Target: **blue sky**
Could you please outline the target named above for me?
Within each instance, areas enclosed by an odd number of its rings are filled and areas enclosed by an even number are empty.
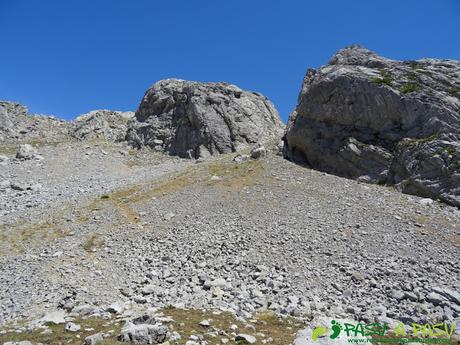
[[[224,81],[236,84],[243,88],[261,92],[271,99],[285,121],[294,107],[302,79],[307,69],[325,64],[338,49],[354,43],[360,44],[388,57],[399,59],[415,59],[423,57],[432,57],[460,59],[460,0],[423,0],[373,1],[369,0],[317,1],[300,0],[296,1],[244,0],[221,1],[87,0],[0,0],[0,99],[16,101],[28,105],[31,112],[50,114],[69,119],[93,109],[135,110],[146,89],[157,80],[171,77],[203,81]]]

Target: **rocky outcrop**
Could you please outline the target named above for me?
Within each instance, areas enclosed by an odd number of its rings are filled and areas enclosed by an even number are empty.
[[[138,147],[147,146],[168,152],[169,154],[187,158],[196,158],[237,151],[255,144],[268,142],[281,136],[284,127],[275,108],[269,100],[259,93],[244,91],[236,86],[224,83],[204,83],[172,79],[156,82],[146,93],[136,113],[132,126],[129,130],[127,138],[133,145]]]
[[[46,142],[54,142],[59,141],[68,136],[69,128],[69,123],[63,120],[57,119],[51,116],[35,115],[29,115],[27,107],[16,103],[4,101],[0,101],[0,143],[9,143],[28,142],[33,141],[37,143]]]
[[[80,140],[97,139],[105,139],[111,141],[124,141],[128,130],[128,123],[134,116],[134,112],[125,112],[105,110],[95,110],[76,118],[72,123],[72,128],[71,132],[72,136]]]
[[[376,183],[393,184],[403,192],[439,199],[460,207],[460,61],[425,59],[414,61],[396,61],[387,59],[359,46],[352,46],[339,51],[326,66],[317,69],[310,69],[305,76],[295,111],[291,114],[284,138],[284,154],[288,159],[337,175]]]
[[[48,116],[29,114],[27,107],[17,103],[2,101],[0,103],[0,142],[5,143],[23,143],[46,144],[72,140],[87,140],[100,139],[117,142],[125,140],[130,120],[134,118],[134,112],[127,112],[104,110],[95,110],[80,116],[72,121],[67,121]]]

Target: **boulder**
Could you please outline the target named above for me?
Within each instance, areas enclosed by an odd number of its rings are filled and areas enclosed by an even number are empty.
[[[103,334],[101,333],[97,333],[86,337],[85,340],[85,345],[95,345],[103,341]]]
[[[291,160],[325,172],[368,182],[394,185],[402,192],[438,199],[460,207],[460,62],[451,60],[424,59],[415,61],[396,61],[385,58],[359,46],[352,46],[339,51],[328,64],[318,69],[310,69],[305,76],[296,108],[290,116],[284,138],[284,156]]]
[[[129,142],[136,147],[147,146],[156,149],[161,149],[170,154],[186,158],[203,158],[223,153],[235,152],[259,143],[271,142],[282,136],[284,127],[275,108],[269,100],[259,93],[244,91],[236,86],[224,83],[204,83],[172,79],[158,81],[146,92],[136,113],[135,119],[129,129],[127,137]]]
[[[166,339],[168,332],[168,328],[164,326],[159,324],[155,325],[145,324],[133,324],[128,322],[123,328],[120,335],[118,339],[123,342],[130,342],[136,344],[159,344],[163,343]]]
[[[20,145],[16,154],[16,158],[22,160],[29,160],[35,158],[37,154],[37,150],[32,146],[29,144],[23,144],[21,145]]]
[[[264,146],[259,146],[251,150],[250,155],[250,157],[254,159],[258,159],[265,156],[266,154],[266,150]]]

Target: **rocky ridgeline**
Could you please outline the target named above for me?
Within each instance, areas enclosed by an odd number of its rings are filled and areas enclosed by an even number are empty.
[[[145,146],[174,155],[186,158],[203,158],[218,154],[238,151],[266,143],[278,144],[285,128],[275,108],[269,100],[259,93],[243,91],[236,86],[223,83],[202,83],[171,79],[160,81],[147,91],[136,113],[105,110],[96,110],[80,116],[69,122],[45,116],[30,116],[26,107],[15,103],[0,102],[0,143],[30,143],[42,144],[72,140],[86,140],[101,139],[113,142],[121,142],[128,141],[132,146],[140,148]]]
[[[125,141],[129,121],[134,117],[134,112],[125,112],[105,110],[95,110],[80,116],[72,121],[66,121],[58,119],[52,116],[29,114],[27,107],[16,103],[2,101],[0,104],[0,143],[5,145],[26,143],[30,145],[31,143],[37,146],[75,140],[85,140],[102,139],[115,142]]]
[[[223,83],[201,83],[172,79],[168,79],[157,83],[147,91],[136,113],[136,120],[128,134],[128,140],[137,147],[147,146],[168,152],[169,154],[187,158],[202,158],[223,153],[235,152],[259,143],[279,141],[284,128],[277,111],[269,100],[259,93],[243,91],[236,86]]]
[[[386,59],[358,46],[352,46],[339,51],[326,66],[308,71],[304,79],[297,107],[290,117],[285,136],[285,156],[293,161],[306,164],[316,169],[343,176],[369,182],[394,185],[402,192],[438,199],[460,207],[460,62],[451,60],[424,59],[415,61],[397,61]]]
[[[30,116],[26,107],[16,103],[0,101],[0,144],[4,144],[22,142],[28,142],[32,141],[37,143],[44,142],[57,142],[69,137],[69,124],[65,121],[57,119],[52,116],[46,116],[40,115]]]

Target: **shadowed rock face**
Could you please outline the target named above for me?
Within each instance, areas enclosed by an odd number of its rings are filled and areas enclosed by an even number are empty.
[[[416,61],[395,61],[381,57],[366,49],[356,46],[352,46],[341,50],[332,58],[329,64],[318,69],[310,69],[305,76],[296,109],[291,115],[286,129],[284,155],[289,159],[299,163],[307,164],[314,168],[341,176],[377,183],[395,184],[402,192],[440,199],[460,207],[460,61],[424,59]]]
[[[132,144],[138,147],[147,146],[166,151],[170,154],[188,158],[196,158],[237,151],[257,143],[262,143],[274,140],[282,135],[284,127],[275,108],[267,98],[258,93],[244,91],[233,85],[222,83],[203,83],[171,79],[158,82],[147,91],[137,111],[127,137]]]

